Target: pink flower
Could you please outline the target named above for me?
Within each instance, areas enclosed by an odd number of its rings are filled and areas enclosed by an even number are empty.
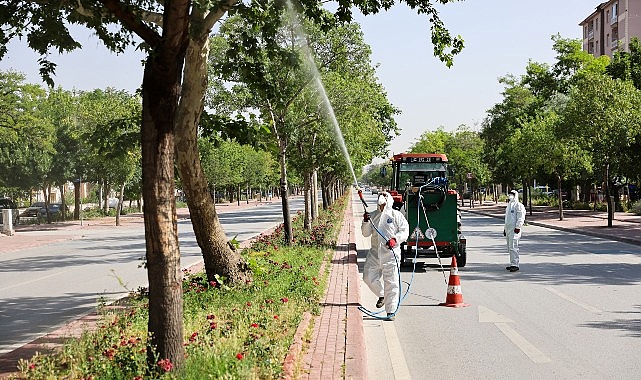
[[[217,285],[218,284],[214,281],[210,281],[209,284],[211,287],[216,287]]]
[[[162,359],[157,363],[163,371],[168,372],[172,370],[173,366],[173,365],[169,359]]]
[[[36,368],[36,364],[34,363],[30,363],[29,365],[29,369],[32,370]]]
[[[241,353],[237,353],[236,356],[237,359],[240,360],[244,359],[244,355]]]

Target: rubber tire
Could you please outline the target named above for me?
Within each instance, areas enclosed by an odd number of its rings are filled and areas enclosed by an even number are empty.
[[[466,265],[467,258],[466,253],[466,244],[463,244],[459,243],[456,250],[457,254],[456,259],[457,263],[457,267],[465,267]]]
[[[408,253],[407,252],[407,247],[406,243],[402,243],[404,244],[401,244],[401,250],[400,267],[405,267],[408,265],[406,260],[407,258]]]

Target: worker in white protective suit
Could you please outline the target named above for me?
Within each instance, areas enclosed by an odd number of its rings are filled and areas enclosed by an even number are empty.
[[[364,237],[371,237],[371,247],[367,255],[363,271],[363,280],[378,298],[376,305],[377,309],[384,305],[388,320],[393,320],[398,306],[400,294],[399,274],[400,262],[400,244],[408,239],[409,231],[409,225],[402,213],[392,208],[394,198],[388,193],[384,192],[379,195],[377,202],[378,208],[370,214],[365,212],[364,219],[361,229]]]
[[[525,220],[526,211],[524,205],[518,201],[518,191],[512,190],[508,195],[509,200],[506,209],[505,214],[504,235],[507,241],[507,246],[510,258],[510,264],[505,268],[511,272],[515,272],[519,270],[519,243],[521,236],[521,230]]]

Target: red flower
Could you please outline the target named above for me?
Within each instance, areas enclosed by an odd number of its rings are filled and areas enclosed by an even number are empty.
[[[111,360],[113,359],[115,355],[115,351],[113,349],[110,349],[103,351],[103,355],[107,357],[110,361]]]
[[[194,342],[196,339],[198,335],[198,334],[199,333],[195,332],[190,336],[189,340],[190,342]]]
[[[207,315],[207,320],[210,320],[215,319],[215,315],[211,314],[209,315]]]
[[[271,299],[267,299],[264,301],[268,304],[272,304],[273,302],[273,300]]]
[[[288,302],[288,298],[286,297],[284,297],[280,299],[282,301],[280,302],[286,303]]]
[[[252,306],[251,302],[247,302],[246,305],[247,307],[251,307]]]
[[[34,363],[30,363],[29,365],[29,369],[32,370],[36,368],[36,364]]]
[[[244,359],[244,355],[241,353],[237,353],[236,356],[237,359],[240,360]]]
[[[274,315],[274,319],[278,319],[278,315]]]
[[[258,326],[258,324],[256,323],[252,323],[251,326],[253,328],[257,328]]]
[[[168,372],[172,370],[173,366],[173,365],[169,359],[163,359],[157,362],[158,365],[163,371]]]
[[[209,284],[211,287],[216,287],[217,285],[218,284],[214,281],[210,281]]]
[[[210,329],[216,329],[217,327],[217,323],[215,322],[211,322],[210,325]]]

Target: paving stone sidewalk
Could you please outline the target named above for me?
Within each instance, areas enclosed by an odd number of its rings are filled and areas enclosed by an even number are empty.
[[[354,221],[352,217],[352,203],[350,199],[345,211],[344,220],[337,242],[337,246],[329,265],[329,277],[326,292],[321,305],[321,313],[313,321],[314,325],[311,339],[307,344],[300,362],[300,367],[294,377],[285,377],[308,380],[329,379],[367,379],[367,370],[362,315],[358,308],[360,304],[360,278],[358,270],[357,255],[354,233]]]

